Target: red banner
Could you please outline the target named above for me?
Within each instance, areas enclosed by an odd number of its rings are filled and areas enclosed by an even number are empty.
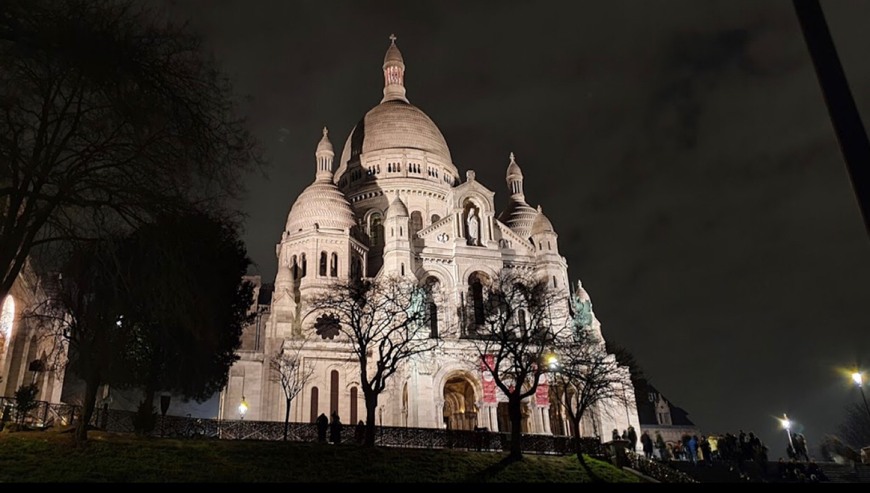
[[[536,389],[535,397],[536,399],[536,404],[540,406],[545,406],[549,404],[549,386],[546,379],[546,374],[541,374],[538,385]]]
[[[494,355],[488,354],[481,357],[481,368],[483,392],[483,403],[497,403],[496,392],[496,386],[491,371],[488,369],[494,367]]]

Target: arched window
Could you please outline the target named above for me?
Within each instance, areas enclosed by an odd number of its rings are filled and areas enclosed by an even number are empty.
[[[421,212],[417,211],[411,212],[409,228],[410,227],[409,235],[413,239],[417,233],[423,228],[423,221]]]
[[[358,392],[357,387],[353,386],[350,390],[350,423],[356,424],[358,420]]]
[[[320,253],[319,264],[319,276],[324,277],[327,275],[327,254],[324,250]]]
[[[336,370],[332,370],[330,376],[330,414],[334,412],[338,412],[339,400],[339,372]]]
[[[526,329],[526,313],[524,309],[519,309],[517,313],[518,317],[518,324],[521,331],[525,331]]]
[[[430,338],[439,338],[438,322],[438,306],[436,302],[436,299],[440,290],[440,284],[437,278],[430,276],[426,281],[426,288],[428,299],[428,304],[430,332]]]
[[[357,255],[353,255],[351,262],[350,277],[353,279],[358,280],[362,274],[361,269],[361,265],[362,265],[361,261]]]
[[[0,311],[0,334],[3,338],[7,339],[11,336],[15,315],[15,303],[13,298],[11,295],[7,295],[3,302],[2,311]]]
[[[316,422],[318,415],[318,388],[313,386],[311,390],[310,407],[310,419],[312,423]]]
[[[294,280],[298,280],[300,276],[300,272],[297,260],[297,256],[293,255],[291,258],[291,268],[292,276]]]
[[[438,221],[440,220],[440,216],[437,214],[433,214],[431,217],[431,223],[429,224],[434,224]]]
[[[400,266],[400,275],[404,276],[405,274],[405,268],[404,263],[401,263]]]
[[[553,287],[556,288],[558,287],[557,283],[557,279],[556,276],[554,276],[552,277],[553,281]]]
[[[469,283],[470,293],[473,309],[475,324],[483,324],[485,320],[483,292],[483,274],[476,272],[470,276]]]
[[[301,257],[301,272],[300,277],[305,277],[307,273],[307,263],[306,254],[302,252]]]
[[[369,234],[371,245],[376,247],[383,245],[383,232],[382,217],[380,213],[376,212],[371,214],[369,221]]]
[[[333,252],[331,255],[330,272],[330,276],[333,277],[337,277],[338,275],[338,257],[337,253]]]

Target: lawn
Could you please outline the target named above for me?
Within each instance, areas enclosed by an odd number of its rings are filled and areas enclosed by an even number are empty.
[[[420,483],[517,482],[588,482],[592,480],[575,456],[526,455],[522,461],[508,463],[503,453],[397,448],[380,448],[368,449],[352,444],[333,445],[329,444],[267,441],[187,440],[144,438],[127,435],[91,432],[86,447],[74,448],[69,432],[0,432],[0,482],[368,482]],[[589,458],[587,462],[592,473],[606,482],[638,482],[637,477],[617,469],[608,463]]]

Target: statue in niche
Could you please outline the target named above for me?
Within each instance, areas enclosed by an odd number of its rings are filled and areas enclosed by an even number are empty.
[[[476,209],[473,207],[469,209],[467,220],[467,244],[473,246],[480,246],[480,223],[478,218],[476,215]]]

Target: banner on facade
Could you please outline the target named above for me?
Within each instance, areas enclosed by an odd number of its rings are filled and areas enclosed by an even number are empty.
[[[494,355],[488,354],[481,357],[481,369],[483,388],[483,403],[497,403],[496,392],[496,385],[492,374],[489,368],[494,368]]]
[[[545,406],[549,404],[549,386],[546,378],[546,374],[541,374],[538,385],[536,389],[535,397],[536,399],[536,404],[540,406]]]

